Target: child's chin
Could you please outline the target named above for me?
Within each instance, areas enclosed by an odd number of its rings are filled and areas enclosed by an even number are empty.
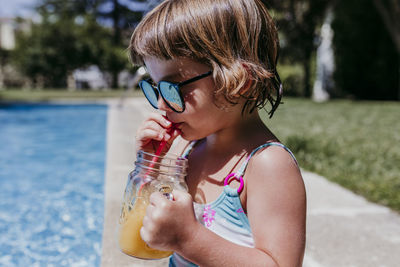
[[[182,131],[181,134],[181,138],[182,138],[187,141],[191,141],[198,140],[198,138],[194,135],[186,133],[188,132]]]
[[[180,136],[182,136],[180,137],[187,141],[192,141],[195,140],[189,137],[191,136],[187,136],[183,131]]]

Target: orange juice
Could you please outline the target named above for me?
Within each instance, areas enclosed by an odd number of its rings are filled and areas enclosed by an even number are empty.
[[[150,248],[142,239],[140,235],[140,230],[143,224],[142,222],[146,212],[146,208],[148,204],[144,197],[140,197],[136,199],[136,200],[134,205],[132,209],[128,211],[124,214],[124,220],[120,221],[119,240],[119,244],[121,251],[131,256],[144,259],[158,259],[170,256],[173,253],[169,251],[161,251]],[[127,210],[123,207],[123,212]]]

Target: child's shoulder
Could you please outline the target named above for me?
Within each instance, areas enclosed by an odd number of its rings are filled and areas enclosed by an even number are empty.
[[[276,166],[277,164],[283,167],[287,167],[291,166],[298,167],[297,162],[294,155],[290,149],[283,144],[279,142],[268,142],[264,144],[259,146],[255,149],[252,152],[251,160],[255,163],[262,164],[267,166],[272,165]]]
[[[247,200],[247,208],[250,212],[250,205],[259,208],[263,205],[268,206],[268,209],[283,213],[289,210],[288,214],[294,212],[293,207],[303,210],[306,196],[304,182],[300,170],[295,160],[292,156],[285,148],[278,146],[269,146],[259,151],[250,159],[244,176]]]
[[[295,158],[292,152],[286,147],[282,144],[273,142],[274,143],[267,143],[257,148],[259,149],[252,152],[255,154],[253,154],[250,159],[247,166],[246,171],[247,176],[252,180],[256,180],[277,179],[290,179],[290,177],[301,178],[299,167]]]

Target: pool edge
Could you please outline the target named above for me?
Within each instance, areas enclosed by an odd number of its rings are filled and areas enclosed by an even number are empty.
[[[104,188],[104,219],[102,241],[101,267],[146,266],[168,266],[168,260],[146,261],[133,258],[124,254],[118,249],[116,241],[116,230],[122,196],[125,186],[128,173],[132,170],[135,158],[134,147],[135,147],[134,138],[137,128],[144,118],[145,114],[149,113],[151,109],[144,98],[130,98],[132,99],[114,100],[106,101],[108,108],[107,117],[105,179]]]

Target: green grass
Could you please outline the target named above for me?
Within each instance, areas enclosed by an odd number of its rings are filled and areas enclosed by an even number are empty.
[[[0,90],[0,101],[7,102],[19,101],[26,102],[33,102],[48,101],[56,99],[88,99],[111,98],[116,98],[124,96],[131,97],[135,97],[143,94],[138,90],[131,90],[126,92],[122,89],[116,90],[107,90],[95,91],[81,90],[77,91],[59,90],[51,89],[53,90],[34,90],[9,89],[5,90]]]
[[[264,111],[262,114],[264,121],[270,128],[295,154],[302,168],[322,175],[361,195],[374,202],[380,203],[400,212],[400,102],[358,102],[346,100],[335,100],[325,103],[315,103],[309,100],[301,99],[285,99],[284,104],[279,107],[273,118],[269,120]]]

